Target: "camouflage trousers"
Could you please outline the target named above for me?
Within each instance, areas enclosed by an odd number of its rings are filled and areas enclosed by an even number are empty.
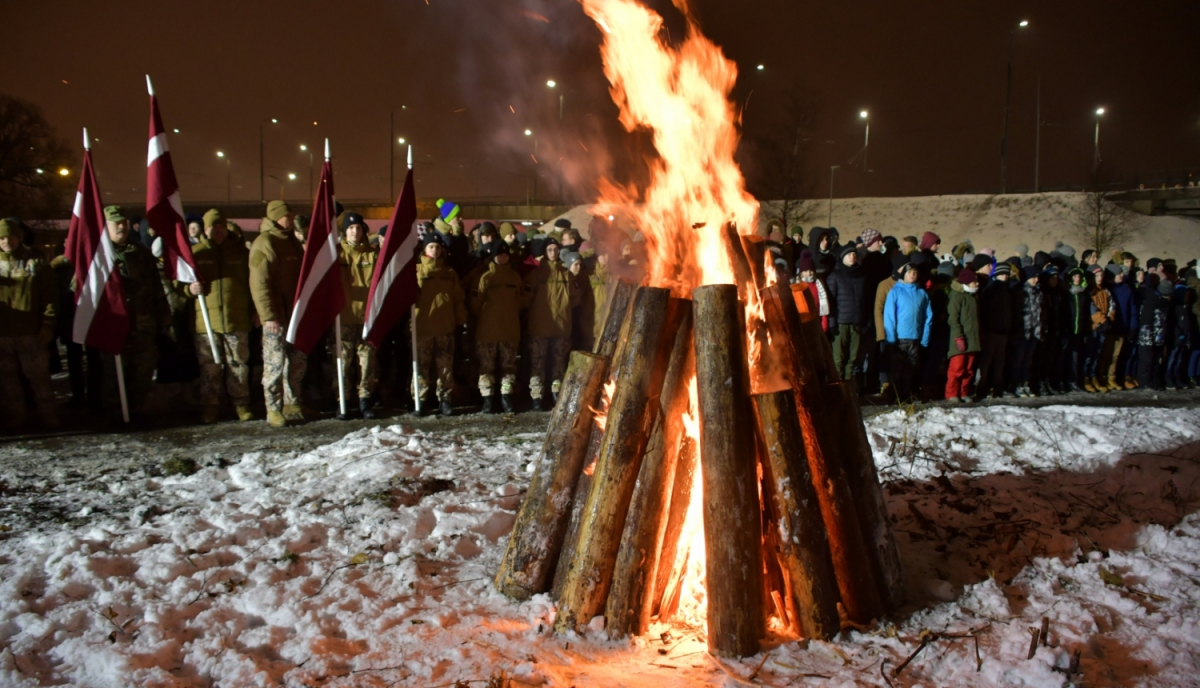
[[[231,401],[236,406],[250,406],[249,377],[249,331],[225,333],[212,333],[222,360],[214,360],[212,350],[206,334],[195,334],[195,348],[200,368],[200,397],[202,405],[211,406],[220,405],[222,381]]]
[[[40,416],[44,419],[55,419],[55,404],[48,367],[47,348],[37,344],[37,336],[0,337],[0,407],[9,426],[17,427],[25,421],[24,395],[19,384],[18,370],[24,373],[32,388]]]
[[[455,334],[447,334],[418,340],[418,362],[417,393],[423,400],[428,395],[431,379],[436,378],[436,391],[438,400],[450,400],[454,385],[453,374]]]
[[[561,381],[565,373],[570,347],[570,338],[536,338],[531,341],[530,376],[529,389],[532,399],[539,399],[543,397],[545,379],[548,371],[551,382],[551,394],[557,394],[561,385]]]
[[[122,374],[130,414],[139,411],[144,406],[158,362],[158,354],[155,334],[151,329],[135,329],[129,332],[124,346],[121,352]],[[112,417],[121,417],[116,361],[114,355],[103,353],[104,369],[103,397],[105,407]]]
[[[496,378],[497,364],[501,376],[500,393],[504,395],[511,394],[515,385],[517,369],[517,343],[503,342],[477,342],[475,350],[480,372],[478,383],[479,391],[483,397],[490,397],[494,394]]]
[[[363,325],[341,325],[341,350],[339,354],[343,366],[347,393],[357,385],[357,394],[360,399],[369,398],[373,396],[377,381],[376,349],[364,341],[362,335]],[[336,396],[338,389],[335,374],[333,388]]]
[[[283,333],[273,334],[263,331],[263,387],[267,411],[281,411],[284,405],[299,405],[301,396],[302,384],[307,366],[307,356],[285,340]]]

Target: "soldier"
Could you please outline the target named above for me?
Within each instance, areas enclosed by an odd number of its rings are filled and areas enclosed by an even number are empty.
[[[339,245],[339,263],[346,300],[341,315],[341,349],[340,353],[347,390],[357,381],[358,406],[363,418],[374,419],[373,400],[377,377],[375,348],[363,340],[362,334],[366,304],[378,251],[377,247],[368,241],[368,228],[360,214],[349,212],[343,218],[344,236]]]
[[[226,222],[219,210],[211,208],[202,218],[203,232],[192,249],[201,282],[190,284],[188,288],[191,295],[204,299],[209,312],[213,337],[223,360],[215,360],[205,329],[203,315],[198,305],[195,309],[194,326],[195,347],[200,365],[200,391],[202,407],[202,423],[215,423],[218,414],[222,380],[240,421],[252,420],[249,387],[249,332],[252,326],[253,308],[249,285],[249,251],[242,242],[231,236]]]
[[[274,427],[284,427],[288,421],[300,422],[305,419],[300,403],[300,393],[308,357],[285,340],[285,330],[290,320],[303,257],[303,247],[293,231],[294,216],[285,202],[276,199],[267,205],[267,214],[260,226],[260,232],[250,249],[249,266],[250,290],[259,319],[263,325],[263,384],[268,423]]]
[[[487,247],[488,269],[470,291],[471,308],[477,318],[476,355],[480,366],[478,386],[483,400],[482,412],[486,414],[495,413],[494,398],[497,363],[501,374],[500,392],[502,409],[506,413],[513,413],[511,395],[516,382],[517,364],[517,352],[521,335],[519,318],[522,294],[522,280],[512,266],[509,245],[502,241],[492,241]]]
[[[48,365],[47,345],[53,340],[57,297],[57,285],[53,270],[41,254],[23,245],[23,231],[20,224],[5,219],[0,221],[0,403],[7,427],[13,430],[20,428],[25,421],[24,395],[18,383],[18,367],[33,389],[39,417],[45,430],[57,429],[58,423]]]
[[[444,239],[436,232],[423,237],[423,254],[417,272],[420,291],[417,303],[415,325],[417,334],[418,364],[417,394],[420,398],[422,410],[429,409],[430,378],[436,375],[436,392],[443,416],[452,416],[453,369],[456,329],[467,322],[465,296],[455,271],[445,264],[443,257],[445,250]]]
[[[131,240],[130,223],[119,206],[109,206],[105,208],[106,231],[113,248],[115,265],[120,275],[130,326],[121,354],[124,380],[130,414],[142,409],[158,362],[156,338],[168,330],[171,316],[157,262],[150,250],[142,244]],[[115,356],[104,354],[105,373],[104,392],[107,407],[112,414],[120,413]]]
[[[609,253],[602,249],[596,253],[596,261],[589,277],[589,283],[592,294],[594,314],[593,323],[593,347],[601,338],[607,317],[609,293],[611,279],[608,265],[609,261]]]
[[[579,283],[559,259],[560,245],[556,239],[548,236],[544,245],[545,254],[539,265],[524,277],[524,306],[529,309],[529,334],[531,341],[531,362],[530,391],[533,411],[543,411],[544,382],[549,371],[551,393],[555,404],[566,367],[572,329],[572,309],[580,303]]]

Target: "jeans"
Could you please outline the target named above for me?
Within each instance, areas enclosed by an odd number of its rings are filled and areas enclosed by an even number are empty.
[[[1016,337],[1013,349],[1014,359],[1012,363],[1012,369],[1010,382],[1015,385],[1029,385],[1031,369],[1035,352],[1040,343],[1035,339],[1026,339],[1022,337]]]

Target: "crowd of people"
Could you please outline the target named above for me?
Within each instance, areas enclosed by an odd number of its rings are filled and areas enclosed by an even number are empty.
[[[281,428],[334,409],[339,417],[374,417],[380,407],[452,415],[465,406],[485,413],[547,410],[555,404],[570,350],[591,350],[604,325],[609,294],[617,278],[640,282],[647,249],[642,236],[597,220],[586,238],[564,218],[551,225],[481,222],[466,230],[457,204],[439,200],[437,218],[420,224],[419,294],[413,318],[403,318],[378,348],[362,340],[362,324],[380,239],[358,213],[338,209],[339,265],[346,297],[339,338],[330,333],[308,356],[285,341],[304,252],[307,221],[282,201],[271,201],[253,239],[216,209],[186,218],[200,282],[182,285],[165,279],[154,229],[116,206],[105,208],[106,229],[121,282],[130,325],[120,357],[127,405],[137,419],[153,383],[199,380],[200,420],[215,423],[225,406],[243,422],[258,418],[252,371],[259,367],[267,423]],[[1032,253],[1022,244],[1007,258],[964,241],[946,251],[936,233],[896,239],[869,228],[845,243],[835,228],[814,227],[807,233],[772,222],[764,237],[780,279],[805,286],[830,343],[837,372],[874,403],[1040,396],[1074,392],[1191,388],[1200,384],[1200,288],[1195,259],[1183,266],[1170,258],[1142,260],[1118,248],[1108,256],[1056,242],[1051,250]],[[114,421],[119,415],[117,357],[74,343],[75,271],[59,246],[33,246],[32,230],[16,218],[0,220],[0,399],[9,428],[22,428],[32,406],[44,428],[58,427],[58,415],[49,372],[61,369],[60,350],[65,352],[73,406],[89,406]],[[332,361],[341,360],[348,404],[343,408]]]

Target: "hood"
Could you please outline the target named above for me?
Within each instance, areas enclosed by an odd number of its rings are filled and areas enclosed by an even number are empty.
[[[827,228],[815,226],[810,229],[809,236],[809,249],[815,252],[819,250],[820,240],[823,235],[830,234],[831,236],[830,246],[831,250],[834,242],[831,231]]]

